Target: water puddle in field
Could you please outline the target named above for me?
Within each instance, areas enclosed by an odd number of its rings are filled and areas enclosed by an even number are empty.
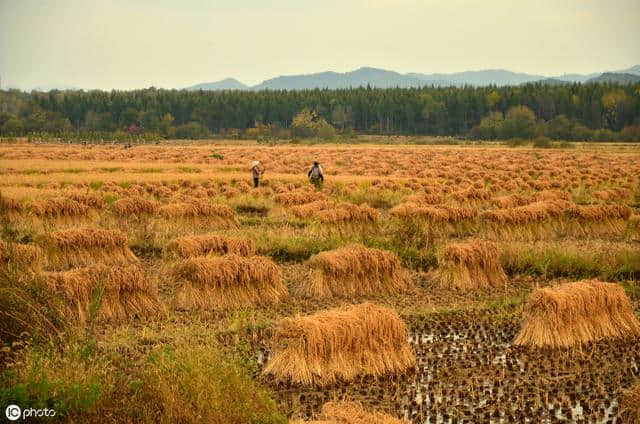
[[[591,346],[582,354],[519,348],[510,345],[518,330],[514,324],[470,324],[463,322],[422,327],[409,335],[409,342],[416,355],[416,371],[401,377],[363,377],[350,382],[321,389],[308,388],[292,385],[278,385],[271,387],[282,411],[294,418],[316,418],[324,402],[331,400],[359,400],[368,408],[383,410],[397,417],[403,417],[414,423],[436,424],[485,422],[490,424],[577,422],[618,424],[619,399],[623,388],[630,387],[638,376],[638,361],[640,357],[640,341],[607,343]],[[271,354],[265,349],[255,352],[261,368]]]

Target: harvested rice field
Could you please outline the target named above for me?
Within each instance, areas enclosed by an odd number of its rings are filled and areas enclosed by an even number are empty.
[[[54,407],[61,422],[370,423],[638,423],[640,413],[640,148],[630,145],[546,149],[464,146],[354,145],[269,145],[231,142],[142,145],[125,148],[116,145],[0,144],[0,342],[0,402]],[[313,160],[322,164],[326,182],[316,189],[305,177]],[[266,169],[259,187],[254,189],[249,168],[255,159]]]

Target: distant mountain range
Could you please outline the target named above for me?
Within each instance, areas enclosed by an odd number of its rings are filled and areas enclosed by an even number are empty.
[[[539,75],[520,73],[499,69],[472,71],[445,74],[441,73],[430,74],[412,73],[403,74],[387,70],[368,67],[363,67],[353,71],[344,73],[330,72],[323,72],[310,74],[281,76],[266,80],[254,86],[248,86],[233,78],[229,78],[215,82],[197,84],[186,88],[186,90],[296,90],[322,88],[337,89],[365,86],[375,87],[379,88],[437,86],[481,86],[494,85],[498,86],[517,85],[535,82],[550,84],[605,82],[632,83],[640,81],[640,64],[627,69],[601,73],[587,74],[567,74],[551,77]]]

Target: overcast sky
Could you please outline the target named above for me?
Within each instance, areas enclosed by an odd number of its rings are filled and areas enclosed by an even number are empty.
[[[0,74],[2,86],[26,89],[58,87],[125,89],[149,87],[181,88],[192,84],[234,77],[247,84],[254,84],[276,76],[329,70],[343,72],[369,66],[398,71],[428,73],[501,68],[550,76],[566,73],[586,73],[627,68],[640,62],[640,0],[479,0],[475,1],[451,0],[178,0],[0,0]]]

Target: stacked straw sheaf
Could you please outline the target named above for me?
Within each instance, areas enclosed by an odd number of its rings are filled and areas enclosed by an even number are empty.
[[[175,264],[171,271],[171,276],[182,283],[173,295],[172,304],[176,307],[182,309],[221,309],[245,306],[277,303],[287,295],[288,291],[282,280],[280,270],[274,262],[267,258],[257,256],[245,257],[232,254],[219,257],[196,257],[183,260]]]
[[[203,219],[223,221],[234,221],[234,213],[230,206],[223,204],[213,204],[207,199],[200,199],[194,198],[178,203],[174,203],[161,206],[158,210],[160,214],[166,219]]]
[[[123,264],[138,263],[137,259],[128,246],[127,235],[119,230],[113,230],[87,227],[83,228],[62,230],[46,234],[40,237],[38,241],[47,254],[47,261],[50,268],[61,269],[67,269],[72,267],[87,266],[97,261],[108,264]]]
[[[317,254],[310,258],[308,263],[313,269],[312,277],[304,281],[299,288],[299,294],[308,297],[319,297],[398,294],[407,291],[411,286],[411,282],[399,259],[393,252],[369,248],[355,244],[346,247]]]
[[[187,236],[172,240],[165,248],[165,256],[177,258],[187,258],[210,255],[215,255],[236,254],[242,256],[251,256],[255,255],[255,244],[253,240],[241,238],[232,238],[210,234],[205,235]]]
[[[7,197],[0,193],[0,214],[4,215],[8,218],[14,218],[18,216],[22,213],[25,208],[23,202],[17,199]]]
[[[321,192],[309,191],[297,191],[299,192],[281,193],[274,196],[274,200],[278,203],[289,206],[300,205],[317,201],[326,200],[327,196]]]
[[[296,217],[301,218],[310,218],[316,213],[333,207],[334,203],[329,201],[323,200],[320,200],[312,202],[292,207],[290,210]]]
[[[89,214],[90,207],[75,200],[64,197],[58,197],[60,198],[55,198],[37,201],[31,204],[30,208],[33,215],[39,218],[54,219],[66,218],[83,217]]]
[[[449,244],[437,255],[438,267],[435,273],[436,278],[442,286],[450,288],[465,289],[488,288],[505,286],[507,282],[507,277],[500,262],[499,249],[495,243],[483,240],[470,240],[468,241]]]
[[[72,193],[67,196],[68,198],[84,205],[90,208],[98,210],[104,208],[104,201],[103,197],[96,193],[86,192],[81,192],[77,193]]]
[[[315,212],[312,216],[320,222],[324,224],[360,224],[373,223],[377,221],[379,217],[379,212],[367,205],[357,205],[349,203],[339,203],[331,206],[331,207]]]
[[[309,421],[298,420],[291,424],[384,424],[405,424],[408,422],[378,411],[371,412],[364,409],[361,403],[353,401],[341,401],[339,402],[328,402],[323,405],[321,414],[319,420]]]
[[[44,274],[45,281],[51,290],[62,295],[68,309],[76,318],[81,323],[87,322],[95,312],[95,319],[102,321],[118,321],[138,317],[150,317],[162,311],[163,307],[157,297],[154,287],[141,268],[137,264],[117,267],[107,266],[103,264],[96,264],[88,267],[59,272],[49,272]]]
[[[114,213],[122,217],[130,216],[137,217],[154,214],[158,208],[157,202],[139,197],[132,198],[123,198],[116,201],[111,205]]]
[[[366,303],[321,312],[308,316],[285,318],[278,325],[274,339],[273,356],[262,373],[270,375],[277,381],[289,382],[306,385],[326,386],[341,381],[349,381],[359,375],[371,375],[378,376],[389,373],[401,373],[415,366],[415,357],[409,345],[406,326],[394,310],[372,304]]]
[[[633,210],[631,207],[622,205],[587,205],[583,206],[578,206],[572,209],[569,214],[573,221],[576,225],[570,226],[573,232],[584,235],[595,234],[605,234],[610,233],[619,234],[625,231],[626,226],[626,222],[631,217]]]
[[[497,209],[484,211],[480,214],[480,218],[493,234],[500,238],[509,240],[517,238],[536,239],[557,231],[562,225],[566,214],[575,209],[575,204],[566,200],[547,200],[545,201],[538,201],[522,206],[504,209]]]
[[[398,218],[407,219],[417,219],[422,220],[431,224],[455,224],[463,221],[472,219],[477,216],[477,211],[471,208],[440,205],[426,205],[411,203],[403,203],[398,205],[390,210],[391,215]]]
[[[513,344],[541,347],[568,347],[602,340],[636,336],[640,336],[640,324],[635,315],[623,288],[616,284],[597,281],[580,281],[561,285],[556,287],[535,289],[530,295],[526,304],[521,329]]]
[[[26,268],[36,269],[39,268],[39,263],[42,256],[42,251],[38,246],[34,245],[7,242],[0,240],[0,267],[3,271],[16,270],[22,270]]]

